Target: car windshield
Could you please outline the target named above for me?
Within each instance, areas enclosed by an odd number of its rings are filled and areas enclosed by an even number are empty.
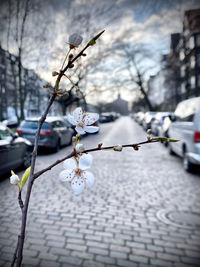
[[[33,129],[31,130],[36,130],[38,126],[38,121],[23,121],[21,125],[22,128]],[[50,127],[49,123],[45,122],[44,122],[41,129],[44,130],[46,130],[50,128]]]

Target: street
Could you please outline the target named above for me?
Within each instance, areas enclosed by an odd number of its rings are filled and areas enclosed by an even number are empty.
[[[74,196],[67,185],[60,182],[58,177],[60,172],[63,168],[61,164],[57,166],[37,179],[34,184],[30,203],[23,261],[24,266],[39,266],[43,267],[72,266],[97,267],[112,266],[130,267],[141,266],[170,266],[183,267],[200,266],[200,175],[186,173],[183,168],[182,160],[175,156],[169,156],[166,148],[160,143],[143,145],[137,152],[128,147],[121,152],[109,151],[92,152],[93,160],[91,171],[95,176],[95,184],[93,188],[86,188],[80,196]],[[0,194],[1,198],[0,213],[0,266],[9,266],[14,252],[20,227],[20,215],[21,211],[18,205],[17,194],[17,188],[9,183],[9,179],[1,179],[0,184]],[[84,137],[81,141],[87,149],[95,147],[100,143],[107,145],[135,143],[146,140],[146,135],[142,128],[129,117],[122,117],[114,122],[102,124],[99,133]],[[58,153],[40,153],[37,159],[37,171],[70,153],[72,146],[62,148]],[[23,171],[19,171],[17,175],[22,175]]]

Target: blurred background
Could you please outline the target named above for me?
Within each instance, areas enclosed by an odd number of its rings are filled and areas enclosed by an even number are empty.
[[[41,180],[37,180],[34,199],[30,208],[31,217],[27,234],[25,264],[29,266],[134,266],[199,266],[200,236],[200,182],[199,178],[200,154],[200,0],[111,0],[107,1],[87,0],[1,0],[0,5],[0,176],[1,213],[0,250],[0,265],[5,266],[11,261],[19,225],[12,226],[16,216],[16,191],[9,184],[10,169],[14,169],[19,176],[30,164],[34,140],[39,118],[47,105],[51,93],[42,85],[49,83],[50,90],[54,87],[55,77],[51,77],[53,71],[59,71],[68,49],[68,39],[71,33],[77,33],[83,36],[83,43],[73,51],[74,55],[95,35],[105,29],[104,33],[94,46],[87,49],[85,57],[81,57],[68,72],[74,84],[70,83],[68,79],[63,79],[59,88],[69,94],[57,97],[40,132],[39,150],[36,168],[37,171],[69,153],[72,149],[71,140],[75,131],[66,116],[80,105],[85,111],[99,113],[99,120],[94,124],[100,128],[97,134],[83,136],[81,141],[86,147],[91,148],[102,142],[106,145],[133,143],[146,140],[146,130],[151,129],[152,135],[180,139],[178,143],[168,143],[149,145],[136,152],[128,151],[117,154],[113,152],[106,152],[103,156],[98,152],[94,153],[94,172],[96,179],[96,188],[89,191],[79,198],[74,198],[69,187],[65,188],[56,180],[63,166],[57,166],[50,174],[46,173]],[[81,93],[77,94],[77,86]]]

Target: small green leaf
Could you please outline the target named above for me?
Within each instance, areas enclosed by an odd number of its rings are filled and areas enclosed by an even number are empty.
[[[11,175],[15,175],[14,171],[12,169],[11,171]]]
[[[168,142],[177,142],[180,140],[165,137],[155,137],[151,139],[154,141],[166,142],[164,141]]]
[[[24,186],[30,175],[30,173],[31,167],[28,167],[25,171],[22,177],[20,187],[21,185],[21,188]]]
[[[97,39],[103,34],[105,30],[102,31],[90,40],[88,44],[92,46],[93,45],[95,44]]]
[[[170,138],[169,137],[167,141],[170,142],[177,142],[181,140],[179,140]]]
[[[92,46],[97,43],[96,42],[94,39],[93,40],[92,38],[89,42],[89,45]]]
[[[168,138],[164,137],[155,137],[151,139],[154,141],[160,141],[161,142],[168,141]]]

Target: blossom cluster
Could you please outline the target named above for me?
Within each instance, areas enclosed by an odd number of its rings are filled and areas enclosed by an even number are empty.
[[[82,192],[86,185],[90,187],[94,186],[94,175],[88,171],[92,164],[92,156],[89,154],[83,154],[84,150],[84,146],[81,144],[75,144],[76,157],[71,158],[64,161],[63,166],[65,170],[61,171],[59,177],[62,182],[70,182],[72,190],[76,196]],[[92,126],[99,118],[99,114],[95,113],[89,113],[83,112],[81,108],[79,107],[73,111],[73,113],[68,115],[68,119],[71,124],[75,126],[75,129],[77,133],[82,135],[86,133],[86,132],[90,133],[94,133],[99,130],[99,126]]]

